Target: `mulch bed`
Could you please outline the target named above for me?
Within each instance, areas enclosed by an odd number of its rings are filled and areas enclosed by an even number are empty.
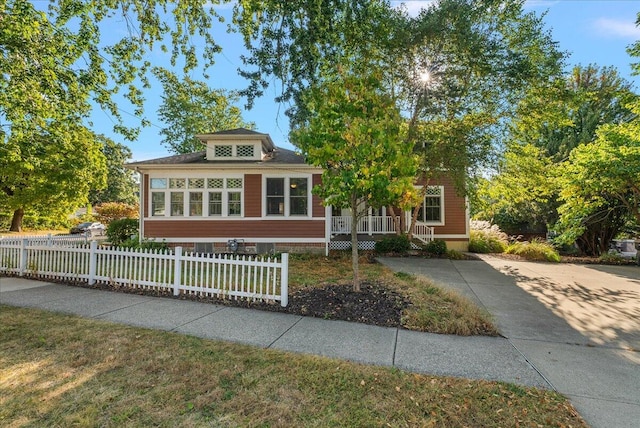
[[[403,310],[411,304],[407,298],[379,282],[374,283],[362,282],[360,292],[354,292],[352,285],[344,285],[328,284],[321,287],[312,287],[295,292],[289,295],[288,306],[283,308],[278,302],[247,301],[243,300],[203,298],[187,295],[180,297],[184,299],[191,299],[225,305],[258,309],[326,319],[350,321],[380,326],[401,327],[401,317]]]

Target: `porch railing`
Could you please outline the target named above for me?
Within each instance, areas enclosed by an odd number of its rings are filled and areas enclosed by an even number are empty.
[[[392,216],[366,216],[359,219],[357,227],[357,233],[362,234],[384,234],[395,233],[395,228]],[[342,234],[350,234],[352,229],[352,218],[349,216],[333,216],[331,219],[331,235]],[[413,236],[421,241],[426,243],[432,241],[434,232],[433,227],[427,225],[418,221],[414,226],[413,232]]]
[[[433,227],[427,225],[423,223],[417,222],[414,226],[413,235],[415,238],[425,243],[431,242],[434,238],[433,239],[434,232]]]
[[[391,216],[366,216],[358,219],[357,229],[357,233],[370,235],[375,234],[394,233],[395,229],[393,219]],[[331,219],[331,234],[346,234],[351,233],[352,227],[352,220],[351,216],[333,216]]]

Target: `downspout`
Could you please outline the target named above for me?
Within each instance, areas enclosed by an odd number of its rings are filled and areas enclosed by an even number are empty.
[[[140,245],[143,239],[144,233],[144,208],[143,206],[145,198],[144,191],[144,174],[140,173],[137,166],[135,169],[139,176],[139,232],[138,237]]]
[[[328,257],[329,255],[329,247],[331,236],[331,228],[332,220],[331,216],[332,212],[331,206],[325,206],[325,256]]]

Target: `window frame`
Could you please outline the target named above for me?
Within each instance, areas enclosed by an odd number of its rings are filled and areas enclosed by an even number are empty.
[[[312,202],[312,175],[302,173],[300,174],[290,175],[264,174],[262,178],[262,214],[263,218],[274,219],[305,219],[312,218],[313,209]],[[282,179],[284,183],[284,191],[282,196],[277,196],[284,198],[283,214],[268,214],[268,204],[269,196],[267,192],[268,185],[267,184],[269,179]],[[306,199],[306,214],[291,214],[291,179],[296,179],[305,180],[307,188],[305,197]]]
[[[244,218],[244,189],[246,180],[243,174],[187,176],[171,175],[150,178],[147,190],[149,194],[148,202],[149,212],[147,218],[202,219]],[[154,193],[164,194],[164,215],[154,215],[154,204],[153,197]],[[211,193],[221,193],[221,214],[210,214]],[[192,214],[193,210],[192,194],[199,193],[201,197],[201,214]],[[181,214],[172,214],[178,212],[174,194],[182,193],[182,207]],[[168,184],[172,180],[180,180],[185,183],[184,187],[172,188]],[[222,187],[209,187],[210,179],[222,179]],[[163,180],[167,184],[166,188],[151,188],[152,179],[156,184]],[[240,180],[241,184],[239,187],[228,187],[229,180]],[[188,182],[199,179],[203,180],[202,186],[190,186]],[[233,214],[232,206],[239,209],[239,214]],[[240,196],[229,196],[236,193]]]
[[[432,226],[441,226],[445,225],[445,204],[444,185],[429,185],[428,188],[439,188],[439,195],[433,195],[425,194],[421,204],[421,215],[418,216],[418,221],[427,225]],[[438,197],[440,202],[440,220],[426,220],[425,216],[427,212],[427,198],[434,198]]]

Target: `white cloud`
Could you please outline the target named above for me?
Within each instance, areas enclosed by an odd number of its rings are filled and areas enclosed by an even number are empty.
[[[423,8],[426,9],[432,4],[436,3],[438,0],[398,0],[390,2],[393,7],[397,8],[404,4],[406,9],[410,16],[417,16]]]
[[[635,23],[631,21],[625,21],[606,18],[599,18],[594,23],[595,29],[602,35],[606,36],[636,39],[640,39],[640,28],[636,27]]]

